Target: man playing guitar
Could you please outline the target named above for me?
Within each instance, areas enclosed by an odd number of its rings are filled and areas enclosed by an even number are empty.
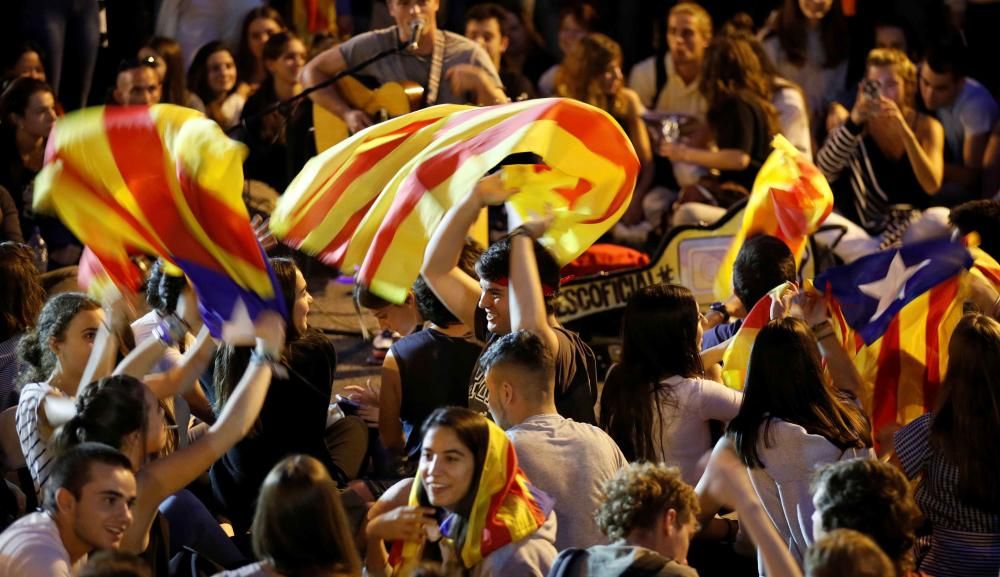
[[[321,53],[305,66],[302,75],[305,86],[314,85],[331,77],[346,68],[402,43],[410,45],[408,49],[367,66],[361,73],[375,78],[379,83],[412,81],[424,86],[425,106],[448,103],[489,105],[508,101],[493,63],[481,47],[460,35],[438,29],[436,19],[438,0],[388,0],[388,8],[397,26],[364,33]],[[373,122],[364,111],[353,108],[342,98],[334,86],[309,94],[312,101],[343,119],[352,134],[368,126]]]

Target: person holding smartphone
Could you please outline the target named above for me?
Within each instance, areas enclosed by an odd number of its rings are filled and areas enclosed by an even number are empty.
[[[937,120],[915,110],[916,67],[903,52],[895,49],[873,49],[867,57],[865,77],[859,86],[856,101],[844,123],[832,131],[817,154],[817,163],[833,188],[836,208],[841,218],[833,215],[827,222],[835,222],[848,228],[848,234],[833,250],[846,261],[902,241],[908,242],[932,237],[947,232],[947,213],[945,209],[923,210],[933,204],[932,198],[940,189],[943,176],[943,129]]]

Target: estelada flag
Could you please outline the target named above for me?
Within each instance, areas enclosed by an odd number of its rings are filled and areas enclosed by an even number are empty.
[[[818,169],[781,135],[776,135],[772,142],[773,150],[758,173],[745,208],[741,227],[735,236],[717,272],[715,287],[716,298],[726,300],[732,293],[732,266],[741,247],[746,239],[762,234],[774,236],[784,241],[793,254],[797,267],[805,248],[808,236],[816,231],[833,209],[833,195],[827,180]]]
[[[183,271],[197,293],[204,321],[214,336],[222,336],[224,323],[228,330],[247,331],[251,322],[263,309],[287,313],[275,277],[250,225],[248,214],[242,199],[245,146],[226,137],[216,123],[190,108],[160,103],[152,106],[96,107],[74,112],[57,121],[48,140],[44,166],[34,181],[34,210],[55,215],[94,253],[113,282],[134,292],[140,281],[128,256],[139,252],[161,258]]]
[[[572,261],[613,225],[627,208],[638,175],[639,161],[627,136],[608,113],[575,100],[551,98],[479,108],[455,105],[441,105],[424,109],[369,127],[312,159],[289,186],[273,213],[269,224],[276,237],[344,271],[360,266],[357,282],[388,301],[401,303],[419,272],[425,248],[433,230],[450,207],[473,190],[478,179],[513,153],[533,153],[543,158],[544,166],[504,167],[504,181],[522,189],[509,200],[507,208],[521,217],[531,211],[553,210],[554,222],[541,241],[561,265]]]
[[[866,256],[848,265],[828,270],[816,278],[816,287],[828,296],[834,326],[864,383],[861,401],[870,415],[876,432],[893,423],[905,424],[933,408],[948,364],[948,344],[955,327],[963,315],[972,276],[968,271],[974,260],[969,250],[960,243],[942,239],[912,244]]]

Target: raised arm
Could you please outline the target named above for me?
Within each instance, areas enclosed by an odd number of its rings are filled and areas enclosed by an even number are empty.
[[[529,330],[539,335],[555,355],[558,345],[558,338],[549,323],[544,301],[542,286],[538,271],[534,245],[534,240],[542,235],[550,223],[551,217],[526,223],[511,233],[509,300],[511,331]]]
[[[767,515],[755,491],[750,483],[746,468],[740,461],[729,439],[724,437],[720,440],[712,454],[702,479],[705,483],[699,482],[698,491],[710,496],[714,502],[735,510],[739,517],[740,526],[757,546],[767,575],[786,577],[802,577],[798,565]]]
[[[216,348],[215,342],[212,338],[207,328],[203,326],[194,342],[183,355],[179,363],[164,372],[146,375],[142,380],[159,399],[171,397],[175,394],[186,394],[204,371],[213,358]]]
[[[405,448],[405,437],[400,417],[400,410],[402,402],[400,373],[398,366],[390,348],[383,362],[381,373],[381,389],[379,397],[379,433],[384,446],[395,454],[402,454]]]
[[[469,327],[475,327],[475,314],[481,292],[479,283],[458,268],[465,237],[481,211],[489,204],[497,204],[505,200],[515,191],[504,188],[500,174],[495,174],[480,180],[472,192],[452,207],[438,225],[426,248],[421,274],[436,295],[461,322]]]
[[[891,118],[895,121],[912,169],[923,191],[930,195],[936,194],[941,186],[944,170],[944,162],[943,158],[944,140],[943,130],[939,122],[929,117],[918,116],[917,125],[912,129],[903,117],[895,103],[883,96],[880,101],[880,114]]]
[[[179,450],[164,458],[147,463],[137,474],[138,496],[133,514],[135,520],[125,536],[129,551],[143,551],[150,526],[160,503],[163,499],[186,486],[200,475],[229,449],[247,434],[258,417],[265,400],[272,376],[272,359],[278,359],[284,344],[284,319],[275,313],[263,313],[257,322],[257,345],[246,371],[216,421],[205,434],[189,446]]]

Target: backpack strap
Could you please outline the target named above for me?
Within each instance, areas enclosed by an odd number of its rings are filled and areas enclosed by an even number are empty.
[[[651,103],[651,108],[655,110],[662,93],[665,88],[669,78],[665,62],[667,55],[665,51],[661,54],[659,50],[655,55],[655,82],[656,87],[653,99]]]
[[[587,549],[583,548],[568,548],[560,553],[555,560],[548,574],[548,577],[571,577],[576,575],[574,568],[588,553]]]

